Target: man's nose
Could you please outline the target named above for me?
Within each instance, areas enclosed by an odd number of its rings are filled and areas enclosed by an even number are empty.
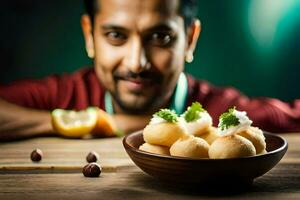
[[[125,61],[126,65],[130,70],[131,72],[138,73],[146,69],[149,64],[148,63],[146,53],[141,40],[137,38],[135,39],[133,39],[130,44],[130,48],[128,50],[127,55]]]

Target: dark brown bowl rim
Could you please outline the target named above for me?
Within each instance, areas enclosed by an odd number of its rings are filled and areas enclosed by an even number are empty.
[[[274,137],[276,137],[282,140],[283,140],[283,145],[276,149],[272,151],[270,151],[264,154],[260,154],[258,155],[245,157],[237,158],[214,159],[210,158],[188,158],[184,157],[174,156],[161,155],[144,151],[137,149],[127,143],[127,138],[134,134],[142,134],[142,130],[140,130],[129,134],[124,137],[122,142],[125,149],[129,148],[131,150],[139,154],[142,154],[149,157],[154,157],[167,159],[174,160],[179,160],[184,161],[182,160],[191,161],[224,161],[239,160],[252,159],[260,157],[267,157],[271,155],[276,154],[282,151],[288,147],[288,143],[286,139],[273,133],[263,131],[264,135],[268,135]]]

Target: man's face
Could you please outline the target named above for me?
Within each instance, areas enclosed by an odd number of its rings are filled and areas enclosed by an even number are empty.
[[[187,40],[184,28],[184,22],[182,17],[178,13],[178,0],[100,0],[100,11],[95,15],[93,28],[94,50],[95,54],[94,61],[97,76],[105,88],[110,92],[120,108],[127,112],[136,113],[149,111],[165,104],[172,94],[179,76],[183,69],[185,52],[187,48]]]

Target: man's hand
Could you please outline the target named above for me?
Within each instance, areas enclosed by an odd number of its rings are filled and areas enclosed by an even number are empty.
[[[3,141],[19,139],[37,136],[49,135],[53,135],[55,134],[52,128],[51,123],[51,114],[47,111],[31,109],[22,107],[8,102],[0,98],[0,141]]]

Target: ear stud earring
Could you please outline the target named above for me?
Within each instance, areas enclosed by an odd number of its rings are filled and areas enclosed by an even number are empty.
[[[185,60],[187,63],[191,63],[193,60],[194,59],[193,54],[191,51],[189,51],[186,53]]]
[[[92,50],[87,50],[87,54],[89,58],[93,59],[94,57],[94,51]]]

